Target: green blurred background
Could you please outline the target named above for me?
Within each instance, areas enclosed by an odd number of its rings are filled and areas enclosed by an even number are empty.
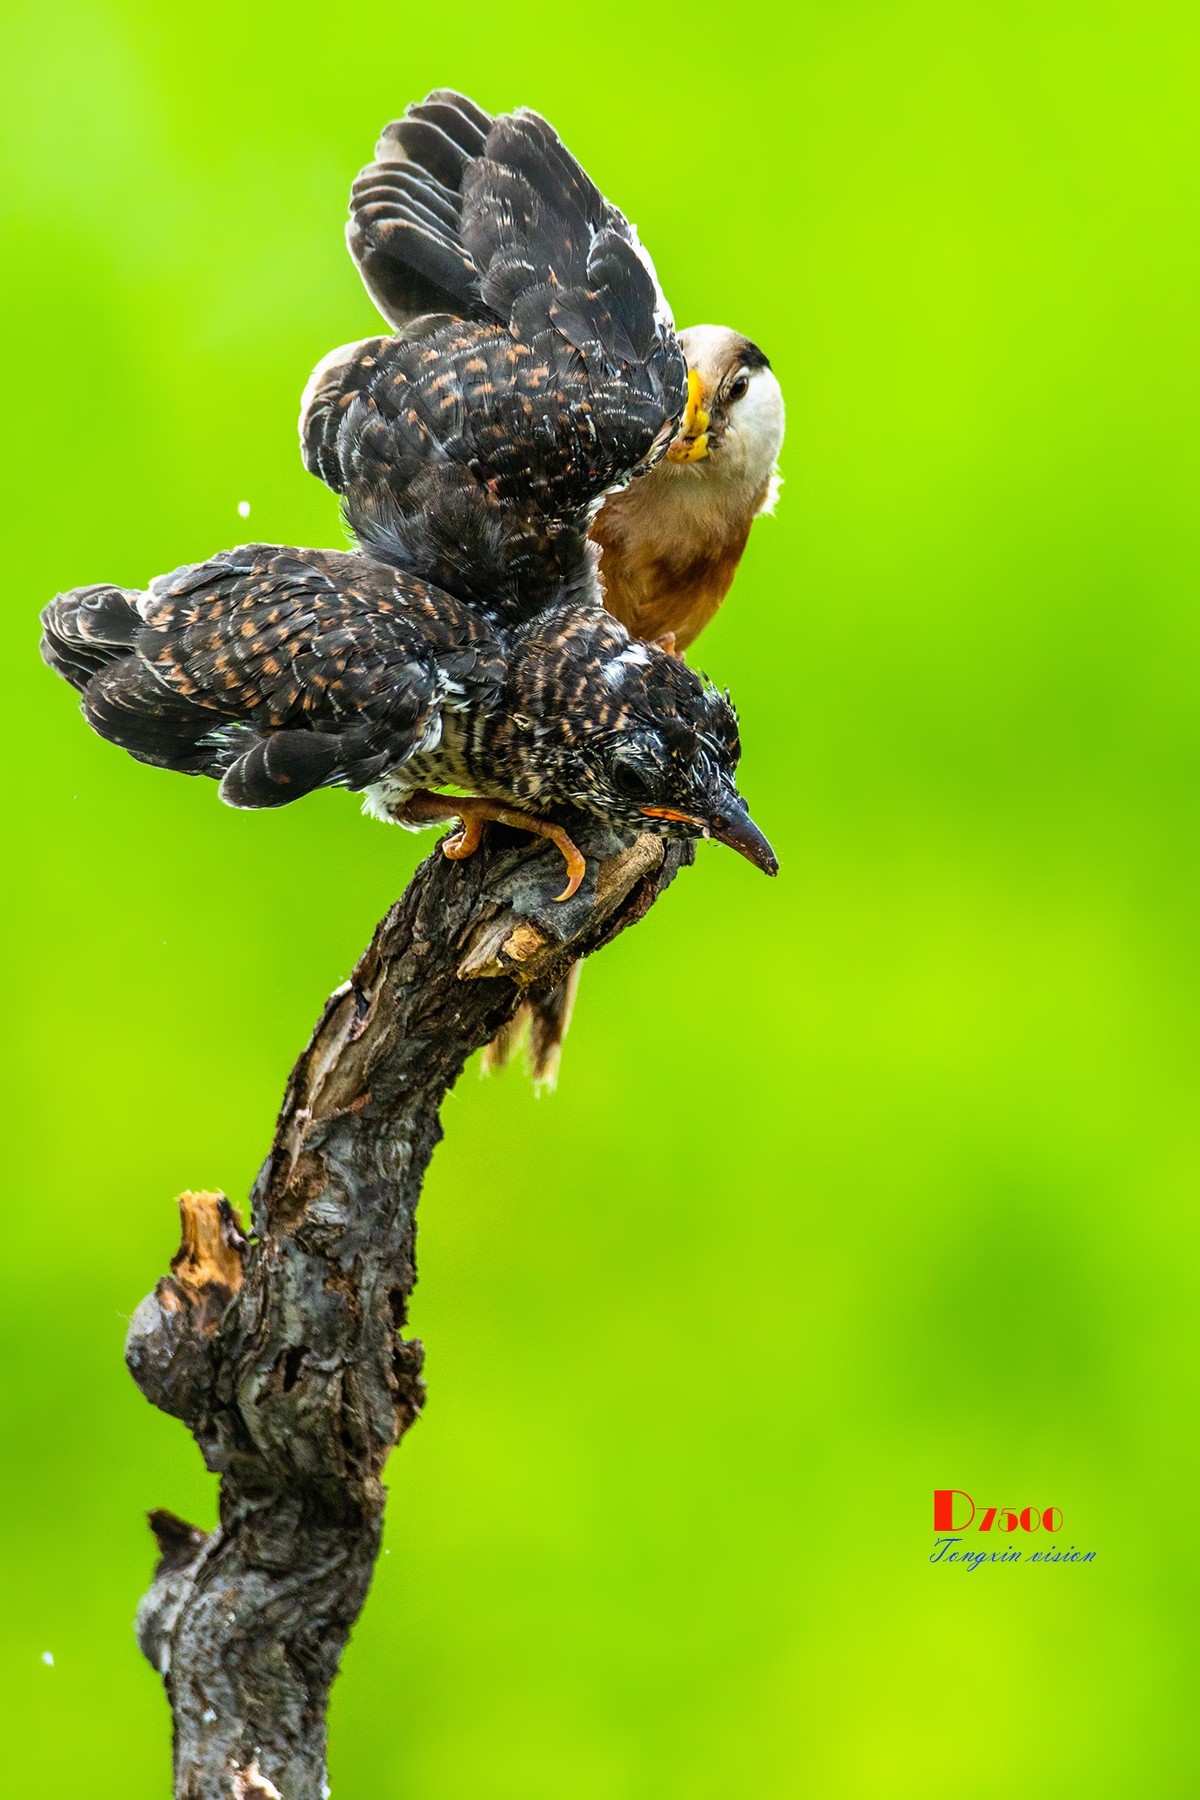
[[[216,1492],[184,1430],[144,1404],[120,1362],[125,1320],[175,1248],[174,1192],[217,1184],[242,1201],[266,1145],[286,1073],[316,1014],[431,840],[381,830],[335,794],[272,817],[226,811],[211,787],[146,770],[91,736],[36,654],[36,611],[57,588],[105,578],[129,585],[243,539],[339,544],[336,504],[299,466],[294,417],[308,370],[329,347],[378,328],[340,240],[348,185],[384,121],[436,83],[543,110],[651,244],[680,322],[733,322],[767,347],[790,402],[785,488],[699,658],[741,703],[745,786],[785,865],[776,884],[715,849],[652,916],[588,969],[558,1094],[536,1101],[518,1072],[456,1091],[423,1202],[414,1326],[428,1345],[429,1410],[393,1461],[386,1551],[332,1703],[331,1783],[336,1800],[596,1800],[1195,1795],[1200,1765],[1184,1723],[1195,1694],[1194,1407],[1200,628],[1197,607],[1197,17],[1188,6],[803,4],[793,9],[516,6],[202,8],[39,2],[6,7],[1,189],[5,221],[7,849],[7,1211],[2,1258],[4,1623],[5,1791],[152,1798],[168,1791],[167,1709],[129,1623],[152,1562],[146,1506],[212,1522]],[[1000,1504],[1057,1504],[1089,1567],[931,1568],[933,1486]]]

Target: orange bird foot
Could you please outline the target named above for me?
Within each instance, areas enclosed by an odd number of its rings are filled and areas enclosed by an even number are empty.
[[[554,843],[564,858],[568,875],[567,887],[555,899],[560,902],[569,899],[577,892],[586,872],[586,860],[565,829],[553,823],[477,796],[458,797],[417,790],[396,809],[396,817],[413,822],[438,822],[453,818],[460,819],[460,828],[444,841],[442,847],[444,855],[451,860],[464,860],[479,848],[484,824],[492,821],[544,838]]]

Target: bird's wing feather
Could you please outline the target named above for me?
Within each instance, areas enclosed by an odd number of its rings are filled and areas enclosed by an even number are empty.
[[[428,739],[440,701],[452,684],[469,680],[484,690],[500,678],[499,650],[476,616],[447,596],[359,556],[249,544],[159,578],[139,597],[113,588],[82,589],[58,597],[44,613],[43,654],[82,693],[84,714],[95,730],[145,762],[222,779],[222,796],[236,806],[281,805],[320,785],[363,786],[401,764]]]
[[[656,315],[669,326],[672,319],[652,262],[630,221],[601,192],[545,119],[527,108],[494,119],[459,92],[435,90],[383,130],[374,157],[354,181],[346,239],[365,284],[390,326],[404,330],[422,315],[448,312],[457,317],[508,320],[520,292],[548,281],[564,287],[585,277],[592,241],[601,234],[614,234],[630,246],[654,286]]]
[[[493,121],[464,96],[438,89],[385,129],[376,148],[376,159],[362,170],[352,188],[347,244],[370,295],[389,324],[400,329],[422,314],[446,311],[460,317],[483,316],[477,272],[461,237],[462,179],[473,158],[480,156]]]
[[[650,262],[623,214],[609,204],[543,118],[524,111],[490,121],[458,96],[439,92],[384,133],[407,157],[389,201],[404,213],[388,223],[387,255],[425,278],[436,255],[465,254],[473,272],[469,306],[460,305],[444,283],[437,303],[447,310],[395,339],[375,338],[334,353],[319,366],[306,391],[300,427],[306,466],[344,497],[349,520],[367,547],[510,622],[529,616],[560,593],[595,591],[586,535],[589,513],[605,492],[653,464],[667,443],[686,402],[686,366]],[[387,165],[377,163],[359,182],[375,182]]]

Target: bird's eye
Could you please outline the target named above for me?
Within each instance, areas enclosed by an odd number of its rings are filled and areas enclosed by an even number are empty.
[[[612,779],[614,788],[621,796],[635,800],[644,799],[650,795],[652,786],[652,777],[650,773],[628,759],[617,759],[612,766]]]
[[[728,390],[728,398],[731,402],[735,402],[744,396],[748,390],[749,384],[749,376],[744,373],[738,375]]]

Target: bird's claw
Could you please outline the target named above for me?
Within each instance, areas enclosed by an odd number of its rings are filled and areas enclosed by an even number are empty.
[[[474,816],[468,818],[460,818],[459,828],[442,842],[443,855],[452,860],[463,860],[473,854],[481,842],[483,821]]]
[[[567,866],[568,881],[564,891],[555,897],[556,902],[567,901],[578,891],[586,873],[586,860],[564,828],[513,808],[508,808],[480,797],[458,797],[423,794],[412,796],[406,806],[408,816],[414,819],[459,818],[459,827],[442,842],[442,852],[449,860],[464,860],[480,847],[484,823],[495,822],[547,839],[558,848]]]
[[[569,879],[566,888],[554,898],[557,904],[571,899],[579,888],[586,872],[586,860],[565,832],[561,832],[561,836],[555,836],[552,840],[563,854],[567,867]]]

